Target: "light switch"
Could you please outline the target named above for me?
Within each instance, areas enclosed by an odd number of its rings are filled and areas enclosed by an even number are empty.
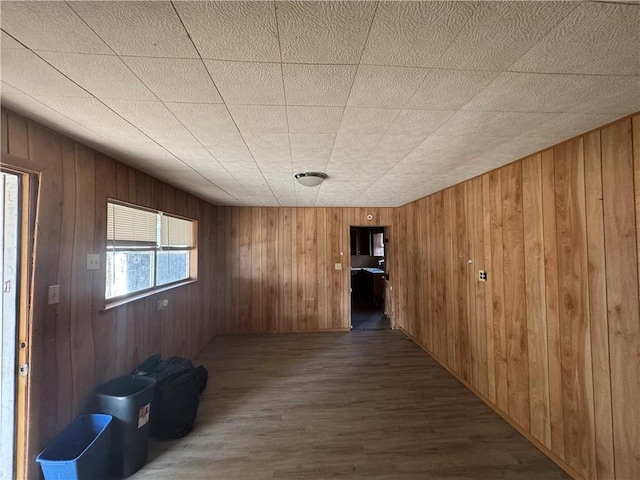
[[[53,286],[49,286],[48,293],[48,303],[49,305],[58,304],[60,300],[60,286],[58,285],[51,285]]]
[[[335,270],[342,270],[342,264],[340,263],[335,263]]]
[[[100,265],[100,254],[87,254],[87,270],[95,270],[99,269]]]

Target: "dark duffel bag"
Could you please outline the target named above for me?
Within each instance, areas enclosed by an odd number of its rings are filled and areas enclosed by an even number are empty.
[[[206,375],[206,369],[201,366],[196,369],[190,360],[178,357],[171,357],[162,361],[160,355],[155,355],[142,362],[134,373],[140,375],[148,375],[156,379],[156,383],[151,408],[150,418],[152,435],[161,439],[170,439],[181,438],[191,431],[196,419],[199,403],[199,394],[206,384],[206,379],[202,380],[202,375]]]

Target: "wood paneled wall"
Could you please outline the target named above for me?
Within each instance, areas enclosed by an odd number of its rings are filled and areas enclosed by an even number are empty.
[[[224,324],[220,326],[223,333],[292,332],[297,331],[348,330],[350,326],[350,267],[349,225],[392,225],[392,209],[382,208],[226,208],[218,219],[218,228],[225,232],[224,244],[220,246],[224,252]],[[335,270],[335,264],[340,264],[341,270]]]
[[[401,238],[395,280],[396,322],[435,358],[575,476],[593,479],[640,479],[640,359],[640,116],[620,121],[397,209],[395,228]],[[478,270],[487,270],[488,281],[478,281]]]
[[[2,162],[39,173],[39,186],[31,310],[32,336],[30,340],[31,394],[28,403],[30,421],[28,435],[28,478],[39,478],[35,456],[58,432],[86,407],[94,387],[116,376],[129,372],[150,354],[177,355],[193,358],[216,334],[216,325],[222,314],[222,303],[216,300],[222,297],[222,256],[217,248],[225,234],[217,227],[220,209],[12,113],[2,110]],[[104,312],[105,270],[87,271],[86,254],[101,253],[103,261],[106,248],[106,202],[109,197],[198,219],[199,277],[198,282],[160,293]],[[60,285],[60,304],[47,305],[48,285]],[[156,301],[165,298],[170,301],[167,310],[157,311]]]

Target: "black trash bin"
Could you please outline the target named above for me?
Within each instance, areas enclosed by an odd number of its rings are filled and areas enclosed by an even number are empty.
[[[95,393],[96,401],[96,412],[105,413],[113,416],[111,451],[111,473],[123,477],[130,476],[138,470],[146,463],[148,450],[148,440],[150,425],[150,407],[153,396],[154,378],[143,376],[126,375],[114,379],[98,387]]]

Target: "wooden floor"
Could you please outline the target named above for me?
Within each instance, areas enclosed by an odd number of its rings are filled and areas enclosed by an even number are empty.
[[[219,337],[198,358],[210,372],[209,386],[202,396],[197,426],[186,438],[169,442],[152,442],[149,463],[130,479],[215,479],[219,480],[260,479],[460,479],[464,478],[543,479],[568,478],[562,471],[401,333],[392,331]]]

